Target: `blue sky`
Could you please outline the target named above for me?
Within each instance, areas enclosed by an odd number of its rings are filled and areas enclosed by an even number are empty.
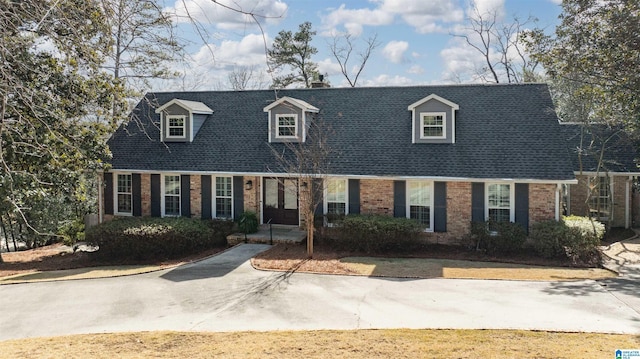
[[[296,31],[300,22],[309,21],[317,33],[312,42],[319,52],[313,58],[322,73],[327,74],[332,86],[348,86],[329,50],[329,43],[334,33],[350,33],[357,46],[363,47],[365,39],[376,34],[380,45],[375,49],[358,81],[359,86],[416,85],[482,81],[474,76],[482,58],[461,39],[450,34],[465,34],[469,26],[467,20],[472,14],[470,0],[217,0],[218,3],[256,13],[265,35],[251,18],[225,9],[209,0],[165,0],[167,11],[173,13],[179,25],[179,35],[189,41],[187,62],[175,68],[184,74],[179,80],[158,82],[153,90],[229,90],[228,73],[236,69],[252,69],[253,75],[252,86],[267,86],[272,81],[265,69],[265,43],[269,47],[280,30]],[[528,25],[546,28],[548,32],[553,31],[561,11],[560,0],[475,0],[474,4],[482,13],[491,12],[497,14],[498,20],[509,22],[516,16],[522,20],[532,17],[539,19],[537,23]],[[200,25],[197,31],[187,17],[197,19]]]

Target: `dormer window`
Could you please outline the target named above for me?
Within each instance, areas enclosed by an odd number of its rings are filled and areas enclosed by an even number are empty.
[[[289,114],[285,115],[277,115],[278,120],[277,121],[277,133],[276,138],[295,138],[297,133],[298,123],[298,119],[296,114]]]
[[[185,138],[186,128],[185,116],[181,115],[167,115],[167,128],[168,132],[167,134],[167,138]]]
[[[156,114],[160,114],[160,140],[164,142],[192,142],[205,121],[214,111],[203,103],[199,102],[177,99],[173,99],[155,110]]]
[[[306,119],[309,113],[318,113],[319,109],[303,100],[288,97],[284,97],[266,106],[263,110],[268,113],[268,138],[270,143],[279,142],[305,142],[308,128],[308,124]]]
[[[437,95],[432,94],[408,106],[408,108],[411,112],[412,129],[411,138],[412,143],[455,144],[455,118],[456,110],[460,109],[457,104],[452,102]]]
[[[446,113],[442,112],[432,113],[431,111],[426,113],[420,113],[421,121],[421,132],[420,139],[439,139],[446,138]]]

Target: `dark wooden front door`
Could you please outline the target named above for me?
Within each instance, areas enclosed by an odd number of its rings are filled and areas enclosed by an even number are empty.
[[[287,178],[264,178],[263,187],[264,188],[263,195],[263,219],[266,224],[270,219],[272,224],[299,225],[298,195],[298,180]]]

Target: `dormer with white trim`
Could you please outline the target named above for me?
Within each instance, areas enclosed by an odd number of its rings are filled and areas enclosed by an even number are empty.
[[[408,110],[410,110],[412,115],[412,143],[442,143],[451,144],[455,143],[455,115],[460,106],[435,94],[432,94],[408,106]]]
[[[215,112],[204,104],[200,102],[177,99],[173,99],[154,111],[160,115],[160,140],[163,142],[192,142],[196,135],[208,116]]]
[[[305,101],[288,97],[284,97],[267,106],[262,110],[268,113],[268,135],[270,143],[281,142],[305,142],[308,128],[307,117],[308,113],[318,113],[319,109]]]

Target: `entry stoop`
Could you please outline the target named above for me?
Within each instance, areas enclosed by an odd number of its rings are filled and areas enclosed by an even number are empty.
[[[268,225],[261,225],[258,232],[246,235],[246,240],[248,243],[265,244],[275,244],[279,243],[294,244],[301,244],[306,238],[306,231],[297,226],[279,225],[271,225],[271,229]],[[234,233],[226,237],[229,245],[233,245],[245,242],[245,233]]]

